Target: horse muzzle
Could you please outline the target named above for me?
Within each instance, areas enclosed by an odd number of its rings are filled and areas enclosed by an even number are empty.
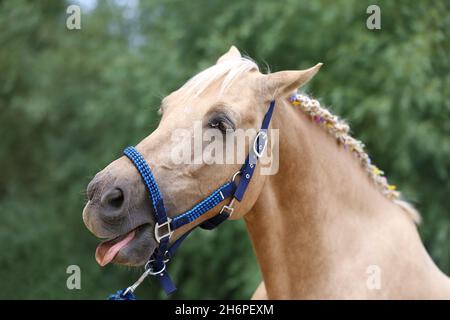
[[[144,265],[158,245],[152,235],[155,224],[152,213],[153,208],[148,202],[145,190],[141,185],[140,178],[134,171],[125,169],[121,165],[132,167],[125,159],[119,159],[97,174],[88,185],[87,191],[88,201],[83,211],[83,220],[86,226],[96,237],[104,239],[97,247],[95,256],[98,263],[103,266],[111,262],[124,265],[137,266]]]

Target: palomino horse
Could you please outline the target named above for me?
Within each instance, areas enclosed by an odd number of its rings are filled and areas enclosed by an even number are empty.
[[[255,63],[243,57],[234,46],[214,65],[195,76],[182,87],[163,99],[161,107],[162,118],[157,129],[136,146],[151,168],[166,201],[168,217],[187,210],[211,193],[219,185],[229,180],[242,164],[194,163],[174,163],[171,154],[177,143],[172,141],[171,132],[182,128],[194,134],[193,126],[196,121],[217,131],[224,137],[236,129],[258,129],[271,101],[275,100],[277,107],[273,114],[271,130],[278,129],[279,139],[269,141],[270,150],[278,149],[279,166],[277,174],[262,175],[258,164],[243,201],[236,202],[230,219],[244,218],[253,244],[263,277],[263,281],[252,298],[287,299],[323,299],[348,298],[367,299],[450,298],[450,281],[435,265],[424,248],[415,226],[419,216],[412,206],[401,200],[394,186],[389,185],[380,170],[371,163],[360,142],[349,136],[347,125],[309,97],[292,93],[316,74],[321,64],[304,71],[284,71],[266,75],[260,73]],[[121,157],[97,174],[88,187],[88,202],[83,213],[83,219],[88,229],[96,236],[109,239],[97,247],[96,258],[101,266],[111,262],[139,267],[147,261],[158,246],[152,231],[155,226],[151,203],[141,177],[129,159]],[[221,206],[217,206],[198,219],[176,230],[170,237],[171,243],[197,225],[218,214]]]

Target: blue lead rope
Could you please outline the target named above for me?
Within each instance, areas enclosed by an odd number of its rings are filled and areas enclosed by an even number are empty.
[[[194,229],[192,229],[183,235],[169,246],[169,240],[173,231],[196,220],[226,199],[231,198],[241,201],[252,177],[255,170],[257,160],[260,158],[267,145],[267,130],[271,120],[275,105],[275,101],[272,101],[262,123],[261,128],[254,141],[253,145],[245,162],[240,171],[240,178],[238,186],[232,181],[224,184],[191,209],[170,219],[167,215],[162,196],[156,181],[149,166],[141,154],[132,146],[126,148],[123,153],[131,160],[140,174],[147,189],[153,206],[156,224],[155,229],[155,237],[159,243],[159,246],[152,255],[145,267],[145,271],[135,284],[125,289],[117,291],[117,293],[109,296],[108,300],[137,300],[133,292],[140,283],[149,275],[153,275],[157,277],[166,294],[172,294],[176,289],[166,269],[166,264],[172,257],[180,245]],[[232,212],[233,208],[229,205],[223,207],[220,213],[200,224],[200,228],[210,230],[216,227],[227,219]],[[166,229],[162,236],[159,235],[159,229]],[[226,208],[231,211],[223,210]]]

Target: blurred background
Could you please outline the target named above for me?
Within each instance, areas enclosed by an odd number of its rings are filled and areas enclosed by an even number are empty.
[[[391,1],[359,0],[336,1],[316,0],[269,1],[265,0],[119,1],[30,1],[0,1],[0,299],[104,299],[109,294],[132,283],[139,275],[140,270],[116,266],[98,267],[93,255],[98,242],[83,225],[81,214],[86,199],[85,188],[94,174],[120,155],[125,146],[135,144],[152,131],[158,122],[157,109],[162,97],[183,84],[188,78],[211,64],[233,44],[260,63],[262,70],[302,69],[323,61],[325,66],[305,90],[351,123],[354,135],[364,141],[373,159],[423,215],[420,232],[430,254],[445,273],[450,274],[450,1]],[[170,268],[179,290],[171,298],[248,298],[261,279],[243,221],[225,223],[216,232],[196,231],[181,249]],[[71,4],[81,5],[81,30],[66,29],[67,7]],[[368,30],[366,8],[373,3],[381,7],[381,30]],[[81,290],[68,290],[66,268],[73,264],[81,267]],[[165,298],[162,290],[153,279],[138,289],[137,295],[142,298]]]

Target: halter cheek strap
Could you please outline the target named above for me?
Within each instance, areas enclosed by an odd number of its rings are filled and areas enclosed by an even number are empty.
[[[267,132],[272,116],[276,101],[272,101],[264,117],[260,130],[254,140],[253,145],[241,169],[232,177],[231,181],[224,184],[218,188],[191,209],[172,218],[168,217],[161,192],[150,168],[141,154],[133,147],[127,147],[123,152],[132,162],[140,174],[145,185],[152,203],[155,222],[154,236],[159,245],[145,266],[145,271],[133,285],[110,296],[109,299],[116,300],[126,300],[135,299],[133,292],[142,281],[149,275],[153,275],[157,277],[166,294],[172,294],[176,289],[166,269],[166,263],[171,259],[180,245],[194,229],[190,230],[170,245],[169,240],[173,232],[177,229],[196,220],[225,200],[231,198],[229,205],[224,205],[218,214],[200,224],[201,228],[209,230],[213,229],[223,222],[232,214],[234,209],[233,205],[235,200],[240,201],[242,200],[252,177],[258,160],[263,153],[267,145]],[[235,184],[235,179],[238,174],[240,175],[239,183]]]

